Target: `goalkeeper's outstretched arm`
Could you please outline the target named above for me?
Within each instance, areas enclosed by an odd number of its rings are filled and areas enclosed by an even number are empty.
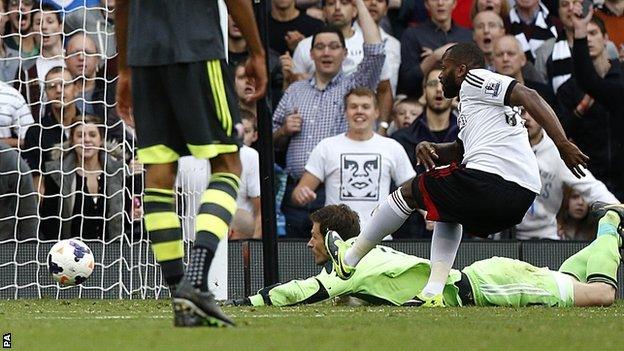
[[[324,268],[319,275],[302,280],[292,280],[286,283],[272,285],[259,290],[257,294],[253,295],[241,300],[234,301],[234,305],[247,305],[260,306],[269,305],[281,307],[282,306],[290,306],[300,304],[310,304],[326,300],[334,297],[350,293],[349,284],[335,276],[334,272],[327,274]]]

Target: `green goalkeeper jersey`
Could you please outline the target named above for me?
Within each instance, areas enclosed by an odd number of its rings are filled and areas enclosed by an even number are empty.
[[[257,306],[263,305],[286,306],[298,304],[313,303],[340,296],[353,296],[374,304],[381,304],[402,305],[416,296],[424,287],[430,274],[430,264],[429,260],[406,254],[387,247],[378,245],[373,249],[359,262],[353,275],[346,281],[337,276],[329,264],[324,267],[318,275],[304,280],[293,280],[289,282],[264,288],[250,298],[252,305]],[[458,294],[459,289],[455,285],[461,278],[461,272],[452,269],[443,292],[446,305],[456,306],[460,304]],[[352,243],[355,238],[346,241]]]

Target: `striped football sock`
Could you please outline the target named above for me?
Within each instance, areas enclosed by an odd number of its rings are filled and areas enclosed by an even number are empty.
[[[170,288],[174,288],[180,281],[184,274],[183,258],[184,254],[180,220],[175,211],[175,205],[174,192],[169,189],[146,188],[143,200],[145,214],[144,218],[146,227],[151,241],[151,247],[157,262],[160,264],[163,276]]]
[[[236,203],[236,199],[240,183],[239,177],[230,173],[213,173],[208,188],[202,195],[201,206],[196,219],[196,237],[194,246],[191,252],[190,263],[186,275],[186,277],[194,286],[202,291],[208,291],[208,272],[213,258],[219,243],[223,239],[227,237],[229,225],[237,207]]]

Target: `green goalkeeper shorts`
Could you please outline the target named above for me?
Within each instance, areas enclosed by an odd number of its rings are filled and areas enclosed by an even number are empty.
[[[494,257],[489,259],[478,261],[463,269],[463,271],[468,277],[472,288],[475,305],[480,306],[498,306],[521,307],[535,305],[542,305],[554,307],[565,307],[574,305],[573,294],[573,283],[572,278],[564,274],[545,268],[538,268],[528,263],[513,259],[500,257]]]

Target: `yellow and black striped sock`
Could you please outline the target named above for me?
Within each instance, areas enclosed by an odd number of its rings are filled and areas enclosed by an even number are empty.
[[[163,276],[170,288],[175,288],[184,275],[184,269],[183,258],[184,254],[181,225],[180,220],[175,211],[175,200],[173,190],[168,189],[146,188],[143,200],[143,205],[145,213],[144,217],[146,229],[148,231],[152,249],[157,262],[160,264]]]
[[[230,173],[214,173],[211,177],[207,190],[203,193],[199,212],[196,219],[196,236],[194,246],[191,252],[190,263],[187,270],[186,277],[194,286],[202,291],[208,290],[208,283],[207,278],[209,269],[220,240],[227,237],[229,225],[237,207],[236,203],[236,199],[240,184],[240,180],[238,176]]]

